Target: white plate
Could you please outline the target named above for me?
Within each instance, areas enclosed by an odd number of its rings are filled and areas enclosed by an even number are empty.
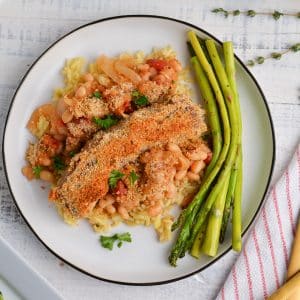
[[[220,246],[217,258],[202,257],[199,261],[187,256],[180,260],[177,268],[169,266],[167,258],[172,242],[160,244],[157,240],[154,230],[149,228],[120,226],[112,232],[130,231],[134,241],[110,252],[99,245],[98,236],[84,220],[75,228],[66,225],[47,201],[47,191],[40,188],[41,182],[28,182],[21,173],[21,168],[24,164],[24,154],[31,137],[25,126],[33,110],[39,105],[50,100],[53,88],[63,84],[59,73],[66,59],[78,56],[94,59],[101,53],[116,55],[120,52],[142,50],[149,52],[154,47],[172,46],[176,51],[181,62],[186,65],[190,62],[186,42],[186,32],[190,29],[196,30],[200,37],[207,38],[212,36],[206,32],[190,24],[168,18],[151,16],[124,16],[97,21],[79,28],[62,38],[45,51],[29,70],[20,85],[13,99],[6,125],[3,150],[6,172],[11,192],[20,211],[32,230],[50,251],[79,270],[100,279],[127,284],[156,284],[168,282],[186,277],[205,268],[229,251],[231,242],[229,232],[224,243]],[[263,94],[258,84],[237,57],[237,82],[240,94],[243,124],[244,166],[243,210],[243,231],[247,230],[260,208],[269,183],[274,163],[275,145],[271,117]]]
[[[52,300],[57,300],[62,299],[49,283],[31,268],[4,240],[0,237],[0,290],[5,300],[35,299]]]

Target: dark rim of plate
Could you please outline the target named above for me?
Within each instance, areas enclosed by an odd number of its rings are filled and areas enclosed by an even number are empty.
[[[17,94],[24,81],[37,62],[55,45],[66,37],[79,30],[85,27],[99,23],[116,19],[129,18],[149,18],[162,19],[180,23],[197,30],[212,38],[220,45],[221,41],[211,34],[199,27],[187,22],[173,18],[155,15],[120,15],[122,16],[117,16],[100,19],[78,27],[61,37],[46,49],[33,63],[25,74],[17,88],[10,104],[4,127],[3,134],[2,152],[5,174],[10,192],[17,208],[28,226],[43,245],[54,255],[61,260],[84,274],[103,281],[125,285],[140,286],[145,286],[165,284],[174,282],[196,274],[207,268],[219,260],[229,252],[233,248],[231,246],[221,254],[210,262],[197,270],[187,274],[167,280],[155,282],[144,282],[140,283],[117,281],[100,277],[90,273],[73,264],[62,257],[49,247],[35,231],[30,224],[30,223],[23,214],[15,198],[12,190],[10,184],[7,172],[4,147],[5,149],[5,134],[10,112]],[[273,147],[273,151],[272,162],[269,176],[263,196],[257,209],[252,219],[243,231],[242,235],[243,237],[254,222],[264,202],[273,173],[275,160],[275,138],[273,121],[270,112],[265,96],[259,84],[252,74],[241,60],[235,55],[235,58],[247,73],[255,84],[264,102],[268,116],[272,133]]]

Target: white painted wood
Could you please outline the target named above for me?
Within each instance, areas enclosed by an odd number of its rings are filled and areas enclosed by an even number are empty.
[[[234,42],[237,54],[245,60],[285,48],[294,43],[300,42],[300,20],[292,17],[284,17],[276,22],[270,17],[258,16],[252,19],[242,16],[225,18],[221,16],[212,14],[210,10],[217,7],[262,10],[268,11],[274,9],[295,12],[300,11],[300,5],[298,0],[272,1],[244,1],[232,0],[228,1],[192,0],[183,1],[177,0],[128,0],[124,1],[120,0],[85,1],[81,0],[21,0],[10,1],[2,0],[0,6],[0,121],[2,134],[4,120],[11,98],[23,75],[34,60],[57,38],[80,25],[100,18],[123,14],[155,14],[178,18],[195,24],[212,33],[222,40],[230,39]],[[3,173],[2,160],[0,166],[0,234],[39,272],[44,276],[64,295],[65,299],[213,299],[231,267],[235,257],[234,252],[228,255],[209,269],[201,273],[197,278],[193,277],[169,285],[152,287],[125,287],[97,281],[86,276],[65,265],[61,266],[59,261],[40,244],[27,227],[16,209],[9,194]],[[270,107],[274,122],[277,144],[277,155],[273,183],[278,178],[291,157],[296,145],[300,140],[300,52],[283,57],[280,61],[268,61],[263,65],[251,69],[264,91]]]

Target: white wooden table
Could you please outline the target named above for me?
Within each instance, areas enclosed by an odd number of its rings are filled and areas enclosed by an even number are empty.
[[[226,1],[166,0],[101,0],[97,1],[71,0],[5,0],[0,2],[0,121],[2,134],[4,121],[10,101],[19,82],[33,61],[55,40],[69,31],[83,24],[100,18],[124,14],[152,14],[163,15],[180,19],[196,24],[224,40],[228,39],[234,42],[236,53],[244,60],[286,48],[293,43],[300,42],[300,19],[285,17],[276,22],[270,17],[257,16],[252,18],[242,16],[225,18],[211,13],[211,9],[218,7],[230,9],[245,9],[264,10],[277,9],[291,12],[300,11],[300,2],[296,0],[274,1],[240,1],[236,0]],[[134,287],[111,284],[99,281],[86,276],[63,264],[38,241],[25,224],[13,203],[7,187],[3,172],[3,164],[1,160],[0,165],[0,233],[31,265],[57,288],[65,299],[199,299],[213,299],[221,286],[236,257],[234,253],[230,253],[207,270],[196,276],[164,286],[142,287]],[[277,150],[277,157],[273,179],[274,183],[289,160],[300,137],[300,53],[286,55],[279,61],[268,61],[263,65],[251,69],[263,89],[270,107],[275,127]]]

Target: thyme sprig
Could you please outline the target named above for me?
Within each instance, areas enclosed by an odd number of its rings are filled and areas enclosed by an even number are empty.
[[[269,15],[273,17],[273,19],[277,20],[281,18],[283,16],[290,16],[298,18],[300,18],[300,12],[293,13],[281,12],[277,10],[275,10],[272,12],[259,12],[252,10],[243,10],[245,11],[239,10],[226,10],[223,8],[217,8],[212,10],[213,13],[218,13],[223,14],[226,18],[230,15],[235,16],[241,15],[241,14],[245,15],[249,17],[254,17],[257,15]]]
[[[262,64],[268,59],[274,59],[278,60],[281,59],[282,56],[290,52],[296,52],[300,51],[300,43],[298,43],[291,46],[287,49],[280,52],[274,52],[264,57],[263,56],[259,56],[254,59],[255,60],[250,60],[247,62],[247,66],[253,66],[257,64]]]

